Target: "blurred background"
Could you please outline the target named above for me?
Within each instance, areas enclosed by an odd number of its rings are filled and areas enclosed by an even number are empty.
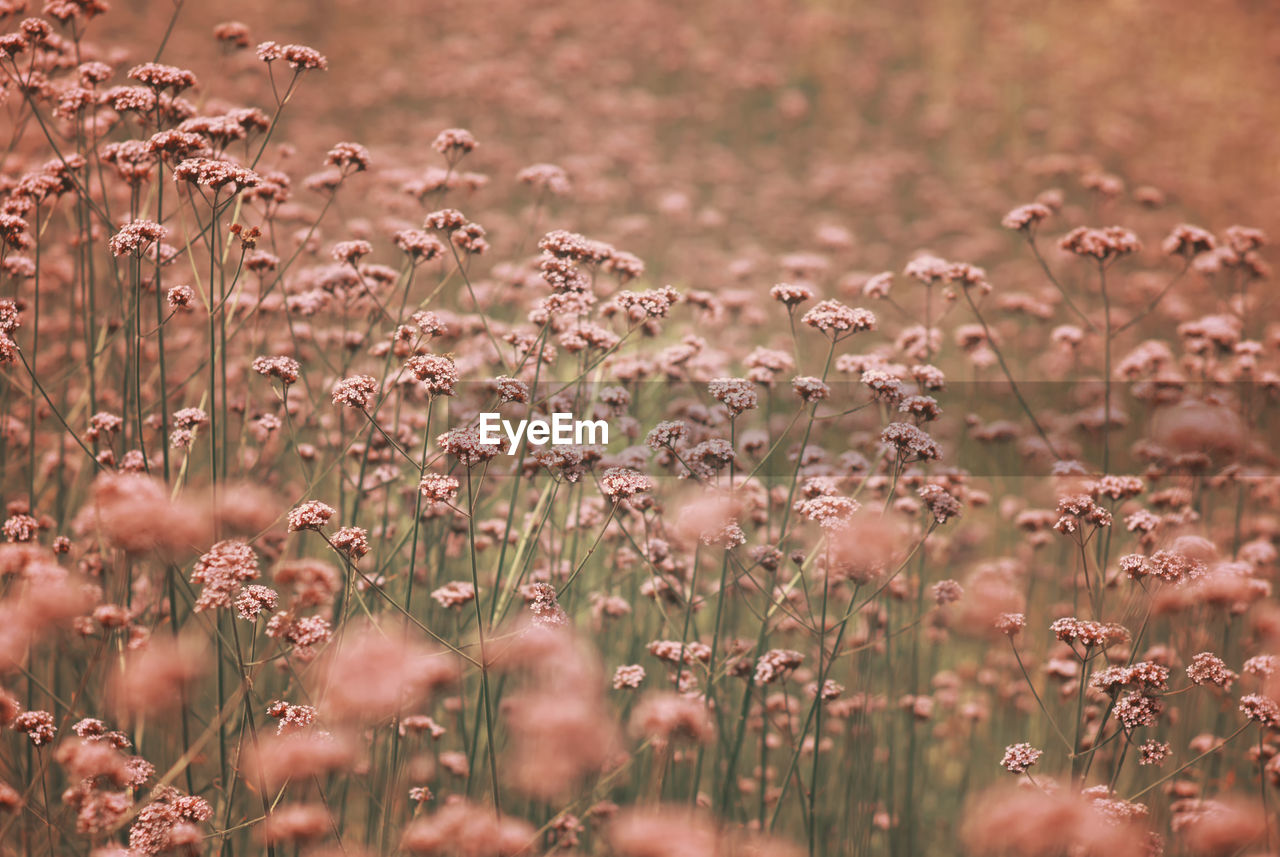
[[[418,165],[434,164],[428,146],[441,127],[466,126],[482,143],[466,166],[493,179],[468,205],[492,213],[514,191],[513,174],[533,162],[552,161],[569,171],[573,195],[553,206],[555,224],[623,243],[647,261],[654,278],[673,277],[703,288],[727,284],[750,263],[768,267],[780,252],[836,251],[837,273],[899,266],[904,254],[920,248],[978,264],[991,263],[1017,239],[991,231],[1003,212],[1052,185],[1070,186],[1091,172],[1119,178],[1122,200],[1151,187],[1184,218],[1212,229],[1243,222],[1275,234],[1280,173],[1280,7],[1264,0],[1132,1],[1045,4],[1028,0],[906,0],[896,3],[648,0],[604,3],[587,0],[535,4],[518,0],[253,3],[235,0],[217,4],[185,3],[162,59],[234,79],[237,92],[262,85],[262,67],[250,49],[228,54],[211,36],[217,22],[234,19],[249,25],[252,45],[269,39],[313,45],[329,58],[330,69],[319,84],[301,87],[279,138],[322,152],[336,140],[355,139],[374,151],[384,212],[397,212],[396,192]],[[170,22],[171,5],[123,2],[101,24],[129,35],[129,46],[154,45]]]

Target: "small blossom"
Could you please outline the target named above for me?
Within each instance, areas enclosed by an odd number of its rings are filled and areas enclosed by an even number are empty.
[[[6,541],[13,543],[26,543],[35,541],[39,528],[39,522],[33,516],[25,514],[17,514],[9,517],[3,524],[3,531]]]
[[[521,169],[516,176],[517,181],[540,190],[544,190],[553,195],[562,196],[570,193],[571,187],[568,177],[562,167],[552,164],[540,163]]]
[[[201,157],[184,159],[173,170],[174,180],[207,187],[216,191],[229,187],[234,193],[246,188],[255,188],[263,182],[261,176],[251,169],[223,160]]]
[[[756,665],[753,679],[756,684],[765,685],[784,679],[800,666],[804,659],[802,654],[794,650],[773,649],[762,655],[758,660]]]
[[[1121,697],[1114,706],[1114,713],[1124,729],[1129,731],[1141,727],[1147,727],[1155,725],[1164,706],[1163,702],[1159,699],[1140,692],[1131,692]]]
[[[845,334],[874,330],[877,324],[876,315],[868,310],[860,308],[851,308],[835,300],[830,299],[819,302],[803,316],[802,320],[805,324],[838,339]]]
[[[1201,652],[1194,656],[1191,663],[1186,669],[1187,676],[1194,684],[1202,686],[1211,685],[1228,691],[1238,677],[1236,673],[1227,668],[1223,660],[1209,652]]]
[[[898,458],[903,462],[936,460],[941,458],[941,450],[936,442],[925,432],[916,426],[906,422],[892,422],[881,431],[881,441],[894,449]]]
[[[792,386],[796,393],[805,403],[812,404],[830,397],[830,387],[819,378],[812,376],[798,376],[792,379]]]
[[[362,258],[372,253],[372,246],[368,241],[360,240],[353,240],[340,242],[334,245],[331,251],[331,257],[337,262],[354,265]]]
[[[109,246],[114,257],[130,255],[141,258],[153,244],[163,239],[168,233],[168,229],[155,222],[146,220],[135,220],[127,223],[110,239]]]
[[[1248,719],[1268,728],[1280,728],[1280,703],[1269,697],[1258,694],[1252,694],[1241,697],[1239,709]]]
[[[662,640],[650,641],[647,647],[648,652],[655,657],[672,664],[692,664],[696,662],[710,663],[711,647],[698,641]]]
[[[476,599],[476,592],[472,583],[461,581],[452,581],[438,588],[431,593],[431,597],[439,603],[443,608],[458,608]]]
[[[291,533],[306,530],[313,530],[320,531],[337,512],[334,508],[319,501],[313,501],[305,502],[293,508],[288,515],[288,528]]]
[[[277,378],[287,385],[297,383],[300,375],[301,367],[297,360],[286,356],[259,356],[253,360],[252,367],[253,371],[265,377],[273,377]]]
[[[606,496],[616,501],[629,498],[639,494],[651,491],[654,486],[653,480],[649,477],[636,471],[618,467],[606,469],[600,480],[601,490]]]
[[[1147,766],[1151,765],[1160,766],[1172,751],[1169,743],[1152,740],[1147,740],[1140,745],[1140,756],[1138,764],[1142,766]]]
[[[500,376],[492,380],[491,385],[498,395],[500,403],[514,402],[523,403],[529,402],[531,394],[528,386],[524,381],[507,376]]]
[[[267,714],[278,721],[276,734],[283,734],[304,729],[314,723],[317,712],[314,707],[307,705],[295,705],[279,699],[270,704],[266,710]]]
[[[491,459],[502,453],[506,445],[505,439],[501,439],[496,443],[485,443],[481,441],[479,432],[473,425],[452,429],[437,437],[437,445],[447,454],[454,456],[462,464],[469,467]]]
[[[1037,764],[1043,752],[1030,744],[1024,742],[1007,746],[1000,765],[1011,773],[1020,774]]]
[[[477,142],[471,133],[465,129],[451,128],[440,132],[433,142],[432,147],[451,161],[455,160],[477,148]]]
[[[130,79],[136,80],[158,91],[169,89],[176,93],[196,85],[197,81],[195,75],[191,71],[158,63],[150,62],[136,66],[129,71],[128,75]]]
[[[1058,503],[1059,518],[1053,529],[1065,535],[1072,535],[1080,532],[1083,524],[1097,528],[1112,526],[1112,515],[1090,497],[1084,494],[1061,498]]]
[[[13,721],[11,725],[14,730],[26,734],[30,740],[32,745],[38,747],[43,746],[53,741],[57,731],[53,715],[47,711],[34,710],[21,713]]]
[[[773,299],[786,305],[789,309],[815,298],[815,292],[809,285],[780,283],[771,288],[770,294]]]
[[[449,475],[433,473],[423,474],[419,484],[419,492],[430,502],[446,503],[456,499],[460,485],[458,479]]]
[[[708,389],[711,395],[725,405],[731,415],[735,417],[748,410],[756,408],[758,403],[758,397],[755,389],[749,380],[738,378],[717,378],[709,382]]]
[[[175,425],[182,429],[193,430],[208,423],[208,415],[203,409],[192,407],[178,410],[173,415],[173,421]]]
[[[353,562],[358,560],[369,553],[371,549],[368,540],[368,530],[357,527],[343,527],[338,530],[331,539],[333,545],[336,549],[350,558]]]
[[[1168,255],[1179,255],[1188,258],[1213,250],[1217,245],[1216,240],[1212,233],[1199,227],[1183,223],[1174,227],[1169,236],[1164,239],[1161,246],[1162,251]]]
[[[637,664],[620,666],[616,669],[612,681],[612,686],[614,690],[629,689],[639,688],[646,676],[646,672],[643,666]]]
[[[661,288],[638,293],[627,290],[620,292],[615,298],[616,303],[638,321],[647,318],[655,319],[666,317],[671,308],[680,298],[679,293],[669,285]]]
[[[681,421],[664,421],[657,424],[646,436],[646,444],[655,450],[664,447],[672,447],[681,439],[687,435],[688,430],[686,425]]]
[[[442,256],[446,248],[440,240],[426,232],[414,229],[408,229],[397,232],[394,237],[394,243],[416,263],[433,260]]]
[[[935,603],[940,606],[959,601],[963,595],[963,587],[955,580],[947,579],[936,583],[932,586],[930,591]]]
[[[367,170],[370,165],[370,156],[368,150],[360,144],[349,142],[341,142],[334,145],[326,155],[325,164],[335,166],[346,172],[358,172]]]
[[[176,311],[189,309],[195,298],[195,292],[189,285],[177,285],[168,289],[166,298],[170,309]]]
[[[1008,636],[1012,637],[1019,633],[1026,625],[1026,619],[1024,614],[1020,613],[1003,613],[998,616],[994,622],[994,626],[996,630]]]
[[[249,47],[250,43],[249,28],[240,21],[228,21],[216,25],[213,31],[215,39],[232,48],[241,49]]]
[[[276,609],[278,601],[278,594],[271,588],[259,585],[250,585],[242,589],[235,599],[234,605],[237,616],[246,621],[254,621],[265,612],[271,612]]]
[[[860,507],[859,503],[851,498],[834,495],[823,495],[797,502],[793,508],[808,520],[818,523],[821,528],[828,531],[840,529],[848,524]]]
[[[270,40],[259,45],[257,51],[258,59],[268,63],[283,59],[296,71],[315,70],[327,70],[327,59],[317,51],[310,47],[299,45],[282,45]]]
[[[1032,203],[1015,208],[1007,213],[1002,220],[1001,223],[1004,228],[1016,231],[1030,231],[1051,216],[1051,209],[1047,206],[1040,203]]]
[[[962,507],[960,500],[944,487],[930,482],[918,489],[917,493],[924,502],[935,522],[940,525],[946,523],[951,519],[960,515]]]
[[[364,409],[377,394],[378,386],[376,379],[368,375],[354,375],[339,381],[333,386],[332,397],[333,404]]]
[[[1141,245],[1134,233],[1122,227],[1114,226],[1103,228],[1077,227],[1060,241],[1061,248],[1076,255],[1090,257],[1102,263],[1111,261],[1118,257],[1136,252],[1141,249]]]
[[[241,540],[233,539],[216,542],[196,563],[191,575],[192,583],[201,585],[202,589],[194,608],[197,613],[209,609],[228,608],[233,607],[233,600],[244,584],[260,576],[258,557],[249,544]]]
[[[458,370],[453,360],[446,356],[427,354],[411,356],[406,363],[406,367],[425,387],[429,395],[453,396],[459,377]]]
[[[1071,644],[1079,643],[1087,648],[1110,646],[1129,640],[1129,633],[1123,626],[1113,623],[1106,623],[1069,617],[1056,620],[1049,626],[1059,641]]]

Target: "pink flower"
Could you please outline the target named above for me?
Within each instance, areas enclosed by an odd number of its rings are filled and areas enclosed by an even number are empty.
[[[377,394],[378,390],[378,382],[370,375],[355,375],[338,381],[334,386],[332,392],[332,404],[364,409]]]
[[[1025,742],[1007,746],[1001,764],[1006,770],[1016,774],[1024,773],[1028,769],[1036,764],[1042,755],[1042,751]]]
[[[600,480],[602,492],[608,497],[616,501],[629,498],[652,490],[655,483],[650,477],[632,470],[615,467],[605,471]]]
[[[475,588],[472,583],[461,581],[451,581],[431,592],[431,597],[446,609],[458,608],[474,600],[476,596]]]
[[[294,532],[306,530],[313,530],[320,531],[336,513],[335,509],[319,501],[307,501],[293,508],[289,514],[288,519],[290,532]]]
[[[802,319],[805,324],[837,339],[849,334],[876,329],[877,321],[875,314],[868,310],[860,308],[851,308],[833,299],[829,299],[820,302],[806,312]]]

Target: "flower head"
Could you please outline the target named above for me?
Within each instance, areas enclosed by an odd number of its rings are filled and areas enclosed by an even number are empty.
[[[319,501],[311,500],[300,504],[290,511],[288,516],[289,532],[295,532],[306,530],[321,530],[336,513],[336,509]]]
[[[806,312],[802,319],[803,323],[837,339],[849,334],[876,329],[877,321],[875,314],[869,310],[849,307],[833,299],[829,299],[820,302]]]
[[[378,382],[370,375],[354,375],[336,382],[332,391],[332,404],[364,409],[378,393]]]
[[[600,482],[602,492],[611,499],[616,501],[629,498],[652,490],[654,483],[650,477],[630,469],[617,467],[607,469],[601,477]]]
[[[1038,762],[1043,752],[1030,744],[1024,742],[1007,746],[1000,765],[1012,773],[1018,774],[1023,773]]]

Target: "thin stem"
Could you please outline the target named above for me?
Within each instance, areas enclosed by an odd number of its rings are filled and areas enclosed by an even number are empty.
[[[475,530],[475,497],[472,470],[469,466],[466,470],[468,493],[468,523],[469,551],[473,587],[475,595],[474,601],[480,652],[481,693],[486,725],[486,740],[493,802],[495,813],[501,814],[501,808],[496,756],[494,745],[494,722],[491,701],[482,611],[480,603]]]

